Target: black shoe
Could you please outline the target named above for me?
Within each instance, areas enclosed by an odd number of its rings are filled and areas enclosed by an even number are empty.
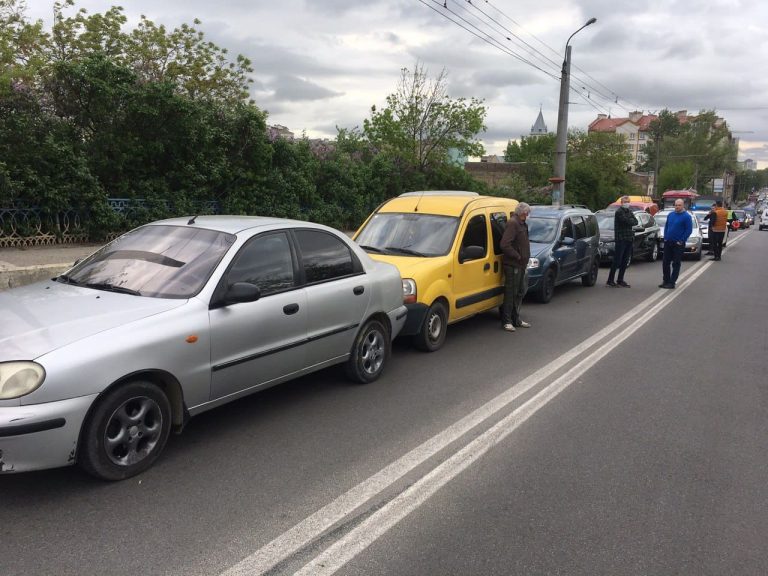
[[[712,259],[716,261],[721,261],[721,257],[717,257],[717,258]]]
[[[631,286],[627,283],[624,281],[622,280],[617,282],[617,285],[621,287],[630,288]]]
[[[672,284],[668,284],[664,283],[659,285],[659,288],[668,289],[674,289],[676,285]]]
[[[712,257],[707,260],[713,261],[717,261],[719,259],[715,257]]]
[[[611,280],[609,280],[606,282],[606,286],[611,287],[617,287],[617,283]]]

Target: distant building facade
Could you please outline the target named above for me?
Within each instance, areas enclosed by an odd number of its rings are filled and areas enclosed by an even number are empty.
[[[635,111],[630,113],[628,117],[613,118],[605,114],[598,114],[597,118],[588,126],[588,132],[595,132],[616,133],[624,136],[626,141],[626,149],[631,159],[627,166],[628,170],[634,172],[637,164],[641,164],[647,160],[641,148],[650,140],[649,126],[652,121],[658,118],[658,116]],[[687,120],[687,111],[677,112],[679,119]]]
[[[744,170],[752,171],[756,171],[757,169],[757,163],[755,160],[751,159],[745,159],[741,164]]]

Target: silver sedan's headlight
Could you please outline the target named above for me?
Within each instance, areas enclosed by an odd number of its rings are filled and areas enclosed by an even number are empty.
[[[537,269],[540,267],[540,263],[538,259],[539,258],[535,258],[531,257],[528,262],[527,267],[528,270]]]
[[[29,394],[38,388],[43,382],[45,378],[45,371],[43,367],[35,362],[27,361],[16,361],[0,363],[0,400],[14,399]]]

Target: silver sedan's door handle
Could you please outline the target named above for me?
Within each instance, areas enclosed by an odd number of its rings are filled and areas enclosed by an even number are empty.
[[[294,314],[299,311],[299,304],[295,303],[293,304],[289,304],[283,307],[283,311],[286,315],[290,315]]]
[[[353,292],[355,295],[359,295],[363,294],[365,289],[364,286],[357,286],[353,288]]]

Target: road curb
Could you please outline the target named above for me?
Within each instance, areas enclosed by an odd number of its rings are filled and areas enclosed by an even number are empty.
[[[44,280],[52,278],[71,268],[73,264],[51,264],[27,267],[22,267],[11,269],[0,269],[0,291],[18,287]]]

